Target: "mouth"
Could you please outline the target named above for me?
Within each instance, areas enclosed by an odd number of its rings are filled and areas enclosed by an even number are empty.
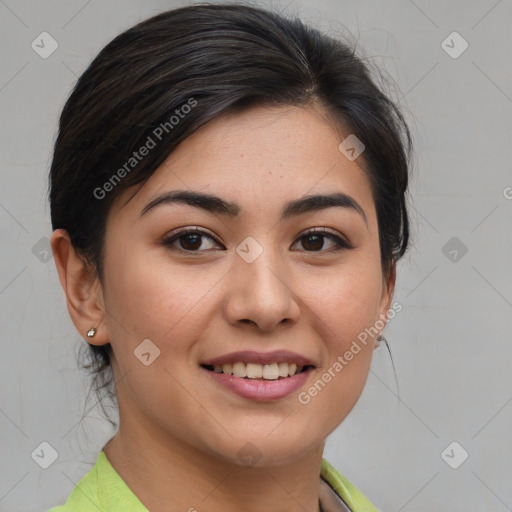
[[[202,364],[201,367],[212,372],[236,377],[248,380],[270,381],[283,380],[308,371],[314,368],[313,365],[299,365],[295,363],[281,362],[275,362],[268,364],[263,364],[239,361],[234,363],[214,364]]]
[[[312,360],[300,354],[286,350],[277,350],[270,352],[263,352],[251,350],[243,350],[201,361],[200,367],[211,383],[218,389],[222,389],[246,399],[263,402],[280,400],[292,395],[307,383],[316,368]]]

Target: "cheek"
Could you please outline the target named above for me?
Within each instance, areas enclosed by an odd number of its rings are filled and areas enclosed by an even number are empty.
[[[132,250],[129,257],[116,259],[116,264],[110,264],[106,270],[108,295],[108,307],[118,324],[122,323],[124,334],[137,339],[153,338],[162,342],[166,339],[177,338],[174,334],[182,330],[201,309],[201,302],[215,285],[216,281],[210,272],[199,270],[198,266],[173,266],[165,257],[165,252],[160,249],[149,251],[145,248],[139,252]],[[118,246],[118,254],[122,252],[122,248]]]
[[[308,387],[298,396],[298,400],[306,409],[313,422],[318,422],[317,426],[319,430],[326,429],[330,432],[347,416],[360,397],[368,376],[373,352],[374,342],[368,331],[375,323],[378,317],[381,294],[381,274],[379,265],[348,266],[323,279],[309,280],[308,303],[314,323],[313,330],[322,341],[323,351],[322,364]]]
[[[112,343],[121,375],[126,375],[120,392],[124,394],[125,403],[133,401],[157,422],[164,402],[169,409],[180,410],[186,408],[186,402],[191,400],[188,393],[184,393],[180,383],[185,382],[191,367],[188,362],[192,355],[191,348],[207,327],[210,318],[206,312],[209,298],[220,277],[193,265],[189,267],[172,265],[165,258],[161,251],[153,256],[146,248],[145,252],[132,251],[128,257],[116,259],[116,265],[110,265],[106,272],[108,276],[107,289],[107,304]],[[146,352],[150,353],[151,363],[146,366],[136,356]],[[188,383],[187,388],[194,396],[200,394],[193,389],[193,383]],[[156,349],[150,344],[140,345],[149,338]],[[118,254],[123,250],[118,246]]]
[[[309,279],[307,295],[308,299],[308,306],[312,308],[317,323],[316,327],[325,341],[331,356],[345,350],[358,335],[374,324],[378,318],[382,291],[382,278],[380,270],[380,262],[367,264],[347,265],[339,268],[317,279]]]

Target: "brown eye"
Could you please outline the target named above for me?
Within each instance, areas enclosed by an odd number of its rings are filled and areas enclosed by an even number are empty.
[[[315,228],[305,233],[298,239],[296,243],[301,242],[302,248],[308,252],[330,253],[353,248],[346,240],[324,229]],[[194,253],[200,253],[213,248],[203,247],[204,239],[207,239],[220,247],[220,245],[211,235],[197,228],[192,229],[185,229],[173,234],[162,241],[162,245],[169,247],[171,250]],[[334,245],[329,249],[325,249],[326,244],[326,240]]]
[[[206,232],[205,232],[196,228],[191,230],[192,229],[183,230],[163,240],[162,245],[166,246],[173,250],[189,252],[201,252],[208,249],[205,248],[201,249],[203,242],[203,238],[207,238],[217,244],[216,240]],[[175,246],[178,241],[179,247]]]
[[[316,228],[307,232],[298,239],[298,241],[302,241],[302,247],[309,252],[335,252],[344,249],[350,249],[352,247],[347,241],[336,235],[324,229],[318,229]],[[326,238],[334,244],[334,249],[324,250],[325,240]]]

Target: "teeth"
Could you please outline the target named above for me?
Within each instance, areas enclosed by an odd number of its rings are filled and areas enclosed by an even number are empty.
[[[258,378],[262,378],[263,374],[263,369],[262,365],[254,363],[248,363],[247,365],[243,365],[246,367],[246,376],[249,378],[253,379]]]
[[[271,363],[273,364],[265,365],[263,367],[263,378],[269,380],[275,380],[279,378],[279,368],[277,363]]]
[[[221,365],[214,365],[214,371],[218,373],[223,373],[229,375],[233,375],[240,378],[276,380],[280,377],[283,378],[294,375],[302,370],[302,367],[294,363],[289,364],[285,362],[267,364],[263,365],[255,363],[249,363],[237,362],[233,364],[228,363]]]
[[[246,377],[246,370],[245,366],[243,362],[236,362],[233,366],[233,374],[237,377]]]

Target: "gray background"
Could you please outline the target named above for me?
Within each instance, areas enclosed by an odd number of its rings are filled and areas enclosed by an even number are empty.
[[[396,84],[390,91],[401,104],[413,132],[416,150],[411,190],[414,245],[400,265],[395,297],[404,307],[386,329],[397,370],[399,398],[387,349],[377,350],[366,389],[353,412],[327,441],[325,456],[384,512],[503,511],[512,510],[512,388],[510,323],[512,303],[512,190],[511,156],[512,95],[512,5],[510,0],[438,1],[404,0],[382,1],[287,0],[273,3],[334,34],[343,34],[343,24],[353,33],[372,62],[385,68]],[[76,79],[99,50],[114,36],[145,17],[189,2],[76,0],[64,2],[0,0],[0,79],[1,155],[0,222],[1,236],[0,303],[1,334],[0,389],[0,511],[41,511],[64,502],[77,481],[90,469],[101,446],[114,433],[94,406],[81,423],[88,381],[76,368],[77,347],[84,343],[72,325],[47,241],[51,231],[46,193],[46,178],[60,110]],[[30,46],[43,30],[50,33],[60,46],[51,56],[43,60]],[[30,455],[45,440],[60,454],[48,469],[41,469]],[[456,30],[470,46],[456,59],[444,50],[441,43]],[[452,54],[461,50],[461,40],[448,38]],[[461,460],[465,449],[470,456],[456,469]],[[454,440],[459,445],[441,455]]]

